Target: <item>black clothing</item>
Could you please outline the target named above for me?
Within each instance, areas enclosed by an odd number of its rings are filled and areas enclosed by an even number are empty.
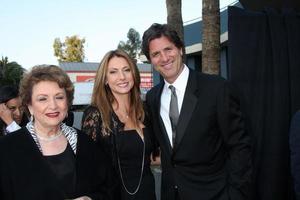
[[[79,131],[77,135],[77,148],[75,157],[76,175],[76,185],[75,190],[72,195],[66,195],[60,186],[56,177],[28,130],[25,127],[19,130],[0,138],[0,200],[52,200],[73,199],[84,195],[88,196],[94,200],[108,200],[112,199],[112,193],[114,182],[111,178],[111,169],[107,165],[107,160],[105,155],[93,142],[87,135]]]
[[[61,153],[56,155],[44,156],[50,167],[53,173],[56,177],[58,181],[58,183],[66,195],[67,196],[71,196],[74,194],[75,190],[76,181],[76,177],[75,170],[76,172],[75,161],[75,156],[71,147],[68,142],[66,149]]]
[[[143,125],[147,126],[143,129],[145,144],[145,157],[142,181],[138,192],[134,195],[128,195],[122,185],[117,158],[119,156],[123,178],[130,193],[135,190],[139,180],[141,169],[143,147],[143,143],[136,130],[130,130],[124,131],[124,124],[120,121],[115,113],[112,114],[112,126],[111,128],[112,132],[107,136],[102,133],[102,119],[99,111],[96,107],[90,106],[84,111],[82,122],[82,130],[92,138],[97,143],[99,147],[103,149],[110,158],[113,165],[114,171],[119,180],[120,187],[118,200],[156,200],[155,193],[154,178],[150,168],[150,155],[154,148],[153,142],[154,143],[150,125],[146,119]]]
[[[184,200],[244,200],[250,197],[252,174],[251,151],[251,141],[249,136],[245,131],[244,122],[240,108],[240,104],[238,96],[233,91],[230,83],[217,76],[203,74],[190,70],[188,80],[176,129],[175,143],[172,148],[169,140],[164,123],[160,115],[161,95],[164,87],[164,81],[152,88],[146,95],[146,99],[151,115],[153,129],[161,150],[162,179],[161,196],[161,200],[173,200],[177,198]]]
[[[135,191],[138,186],[141,173],[142,162],[143,156],[143,149],[145,144],[144,166],[143,173],[143,177],[138,192],[134,195],[129,195],[125,190],[123,186],[122,189],[121,200],[138,200],[136,199],[144,200],[155,200],[155,192],[153,189],[155,186],[154,179],[151,171],[149,167],[150,165],[150,155],[152,150],[151,145],[152,147],[151,141],[149,135],[149,129],[143,129],[144,135],[144,142],[140,137],[136,130],[131,130],[121,131],[117,138],[118,156],[120,160],[120,164],[122,172],[122,177],[125,185],[128,191],[132,193]]]

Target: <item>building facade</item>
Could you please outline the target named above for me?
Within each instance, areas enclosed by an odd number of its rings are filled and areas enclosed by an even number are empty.
[[[186,53],[186,64],[191,68],[196,70],[201,71],[202,59],[202,20],[198,19],[197,21],[191,21],[184,23],[184,38]],[[220,9],[220,33],[221,33],[220,37],[221,47],[220,70],[220,75],[227,79],[228,76],[228,65],[229,67],[228,58],[228,51],[227,47],[228,43],[228,12],[227,7]],[[242,7],[239,2],[234,2],[228,6],[233,6]]]
[[[69,76],[72,82],[75,83],[90,82],[94,82],[95,76],[96,76],[96,72],[99,66],[99,63],[93,62],[59,62],[59,67],[63,69]],[[151,64],[139,63],[137,65],[140,73],[141,81],[140,87],[141,89],[142,94],[144,94],[153,87],[152,68]]]

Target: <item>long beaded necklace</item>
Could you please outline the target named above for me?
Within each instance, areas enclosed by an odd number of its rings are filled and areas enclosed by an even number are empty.
[[[145,152],[145,143],[143,139],[142,138],[143,146],[143,152],[142,161],[141,168],[141,172],[138,185],[137,185],[136,189],[132,192],[130,192],[126,186],[124,181],[121,167],[120,163],[119,156],[117,156],[118,165],[120,173],[121,181],[124,188],[126,192],[130,195],[135,195],[138,191],[140,187],[142,179],[144,166]]]

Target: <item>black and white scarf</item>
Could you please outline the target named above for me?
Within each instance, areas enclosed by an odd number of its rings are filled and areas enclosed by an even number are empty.
[[[67,140],[71,147],[74,153],[75,154],[76,154],[77,146],[77,132],[75,128],[67,126],[65,123],[61,123],[60,126],[60,128],[62,132],[67,139]],[[34,140],[40,151],[42,154],[42,149],[38,140],[37,135],[36,135],[33,121],[29,121],[26,126],[26,127]]]

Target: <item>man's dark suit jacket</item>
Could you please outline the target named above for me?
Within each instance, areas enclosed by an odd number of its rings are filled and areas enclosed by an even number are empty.
[[[0,139],[0,200],[60,200],[65,199],[64,195],[58,185],[55,176],[47,164],[32,137],[26,128],[23,128]],[[86,195],[94,199],[110,199],[109,194],[110,190],[113,188],[109,179],[109,170],[101,153],[96,147],[90,138],[85,134],[78,132],[78,138],[76,154],[76,193],[73,198]]]
[[[240,108],[239,100],[232,91],[228,82],[217,76],[207,75],[190,70],[187,86],[177,126],[177,133],[174,148],[171,147],[160,113],[160,99],[164,84],[163,82],[153,88],[147,93],[146,100],[151,112],[153,127],[156,137],[161,149],[162,177],[162,181],[161,194],[162,200],[174,200],[175,191],[178,187],[178,192],[181,200],[239,200],[248,199],[248,195],[250,187],[252,167],[250,139],[244,130],[244,125]]]

